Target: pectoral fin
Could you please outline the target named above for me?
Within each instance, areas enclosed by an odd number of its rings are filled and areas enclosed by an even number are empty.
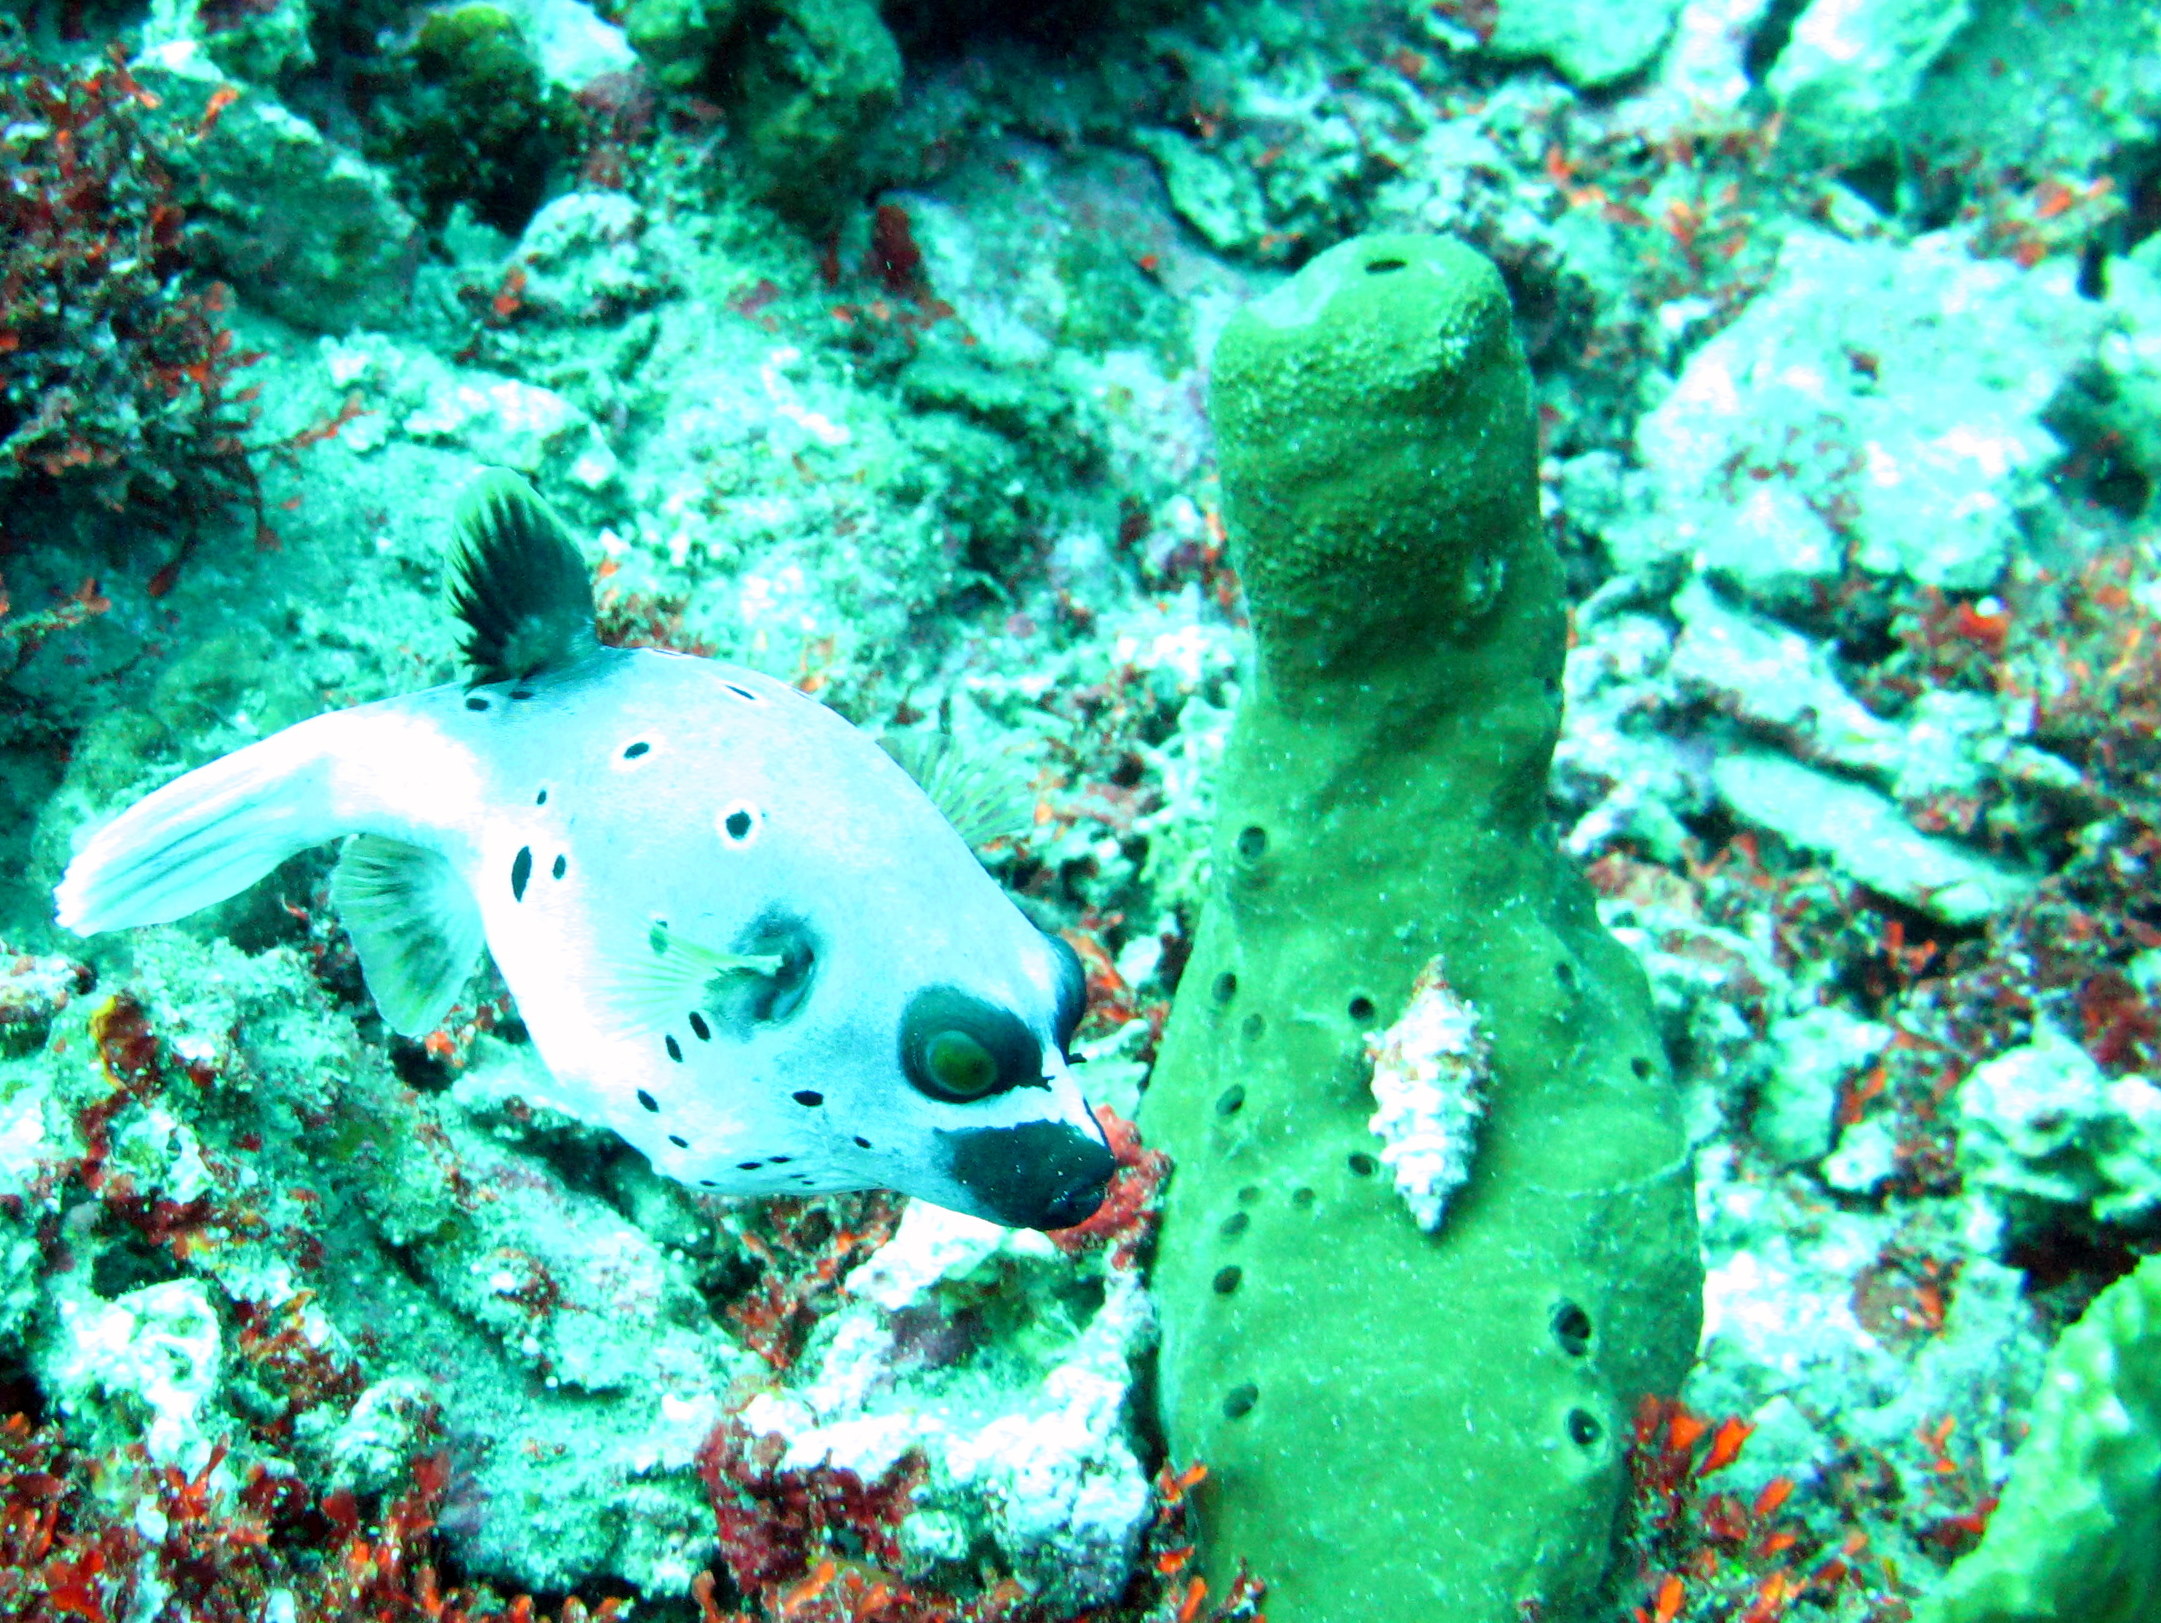
[[[483,943],[482,917],[469,889],[440,853],[379,836],[361,835],[347,844],[333,877],[331,895],[358,953],[366,983],[387,1023],[404,1036],[419,1037],[439,1027],[471,973]]]
[[[734,953],[715,950],[671,932],[665,921],[653,923],[641,948],[622,962],[608,966],[617,1010],[640,1026],[660,1029],[714,1000],[714,982],[745,975],[768,977],[780,974],[786,961],[780,953]]]

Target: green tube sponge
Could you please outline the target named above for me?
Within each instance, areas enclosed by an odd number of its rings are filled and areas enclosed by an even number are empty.
[[[1542,797],[1558,723],[1564,631],[1557,561],[1539,526],[1529,382],[1501,279],[1483,256],[1447,240],[1376,236],[1336,247],[1228,324],[1214,357],[1211,395],[1232,545],[1258,635],[1258,672],[1237,716],[1221,773],[1212,891],[1143,1111],[1143,1128],[1176,1159],[1155,1272],[1163,1322],[1159,1394],[1173,1454],[1211,1465],[1200,1503],[1207,1574],[1220,1591],[1242,1559],[1268,1581],[1273,1623],[1552,1623],[1593,1614],[1609,1582],[1631,1410],[1644,1393],[1673,1393],[1696,1347],[1701,1286],[1687,1150],[1640,968],[1598,925],[1589,889],[1551,842]],[[1467,1178],[1430,1234],[1395,1187],[1415,1160],[1375,1135],[1370,1050],[1387,1066],[1455,1019],[1456,1128],[1481,1116]]]
[[[2064,1332],[2051,1356],[2026,1439],[2013,1457],[2010,1480],[1980,1545],[1950,1569],[1940,1590],[1918,1612],[1920,1623],[2038,1623],[2042,1620],[2075,1620],[2079,1623],[2142,1623],[2154,1617],[2161,1598],[2161,1258],[2150,1258],[2101,1293],[2077,1323]]]

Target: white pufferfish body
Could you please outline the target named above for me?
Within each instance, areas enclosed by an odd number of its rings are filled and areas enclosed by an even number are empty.
[[[1083,997],[1072,951],[1029,924],[917,782],[880,746],[825,706],[766,675],[716,661],[597,645],[585,567],[558,521],[519,480],[491,473],[466,498],[449,573],[477,679],[313,718],[174,780],[94,834],[56,891],[59,922],[83,934],[174,919],[241,889],[297,850],[351,834],[331,890],[379,1007],[392,1027],[415,1036],[439,1024],[486,944],[555,1083],[548,1104],[618,1133],[669,1177],[717,1192],[778,1194],[885,1186],[1013,1226],[1067,1227],[1095,1211],[1114,1163],[1064,1055]]]

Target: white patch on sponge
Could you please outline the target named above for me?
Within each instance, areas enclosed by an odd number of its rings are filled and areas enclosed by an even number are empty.
[[[1450,988],[1438,956],[1419,973],[1403,1013],[1388,1029],[1367,1034],[1366,1052],[1373,1065],[1371,1088],[1377,1107],[1367,1126],[1384,1141],[1379,1160],[1392,1170],[1395,1186],[1421,1229],[1432,1234],[1440,1229],[1448,1202],[1468,1176],[1476,1146],[1477,1125],[1485,1109],[1484,1089],[1489,1070],[1489,1044],[1479,1028],[1478,1009]]]

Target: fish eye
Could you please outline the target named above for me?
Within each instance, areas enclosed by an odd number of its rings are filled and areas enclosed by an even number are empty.
[[[1019,1086],[1042,1086],[1040,1047],[1036,1038],[1014,1014],[952,987],[931,987],[915,995],[902,1022],[900,1056],[905,1076],[920,1093],[944,1102],[967,1103]]]
[[[1067,1050],[1087,1007],[1087,987],[1085,970],[1077,950],[1064,937],[1046,932],[1046,938],[1056,959],[1056,1000],[1052,1032],[1061,1050]]]
[[[996,1060],[973,1034],[956,1028],[933,1033],[923,1044],[923,1068],[940,1093],[952,1099],[975,1099],[994,1091],[999,1081]]]

